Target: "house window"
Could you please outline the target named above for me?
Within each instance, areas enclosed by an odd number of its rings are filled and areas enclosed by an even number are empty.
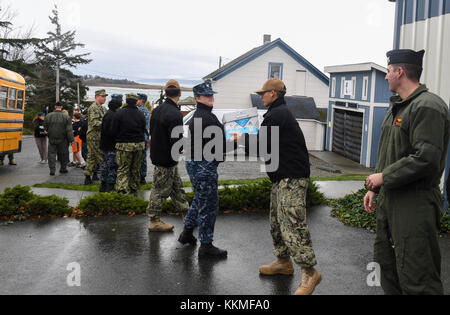
[[[336,94],[336,79],[334,76],[332,79],[332,84],[331,97],[334,98],[335,98]]]
[[[368,98],[368,87],[369,79],[368,77],[364,77],[363,79],[363,83],[362,98],[363,100],[367,100]]]
[[[269,79],[274,78],[276,78],[282,80],[283,78],[283,64],[281,63],[269,63]]]
[[[356,98],[356,77],[352,77],[352,93],[351,98],[354,99]]]

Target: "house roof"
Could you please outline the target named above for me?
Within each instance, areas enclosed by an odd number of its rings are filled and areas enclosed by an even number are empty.
[[[267,52],[276,47],[280,48],[313,74],[324,83],[329,86],[329,80],[328,76],[323,73],[283,41],[279,38],[276,40],[261,46],[255,48],[235,59],[203,78],[205,80],[211,79],[216,81],[260,56]]]
[[[287,105],[296,119],[306,119],[319,120],[320,118],[318,110],[315,103],[314,99],[310,97],[292,96],[286,96],[285,99]],[[268,108],[263,105],[260,95],[252,94],[251,99],[253,106],[261,110],[265,110]]]
[[[372,71],[372,69],[375,69],[386,74],[389,70],[377,64],[372,62],[367,62],[369,63],[350,64],[346,65],[342,65],[325,67],[325,72],[330,73],[340,73],[353,72]]]

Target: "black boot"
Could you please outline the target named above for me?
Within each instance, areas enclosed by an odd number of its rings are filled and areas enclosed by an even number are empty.
[[[193,229],[189,229],[185,227],[183,231],[179,237],[178,241],[183,245],[189,244],[193,246],[195,246],[197,242],[197,240],[193,235]]]
[[[91,177],[87,175],[86,174],[85,179],[84,185],[91,185],[93,183]]]
[[[97,174],[98,173],[94,173],[92,179],[93,182],[99,181],[100,180]]]
[[[106,192],[109,193],[115,192],[115,184],[106,183]]]
[[[100,187],[99,192],[102,193],[107,192],[107,183],[102,181]]]
[[[199,254],[198,255],[200,259],[209,258],[217,258],[215,259],[227,258],[227,252],[226,250],[222,250],[216,247],[211,244],[202,244],[199,250]]]

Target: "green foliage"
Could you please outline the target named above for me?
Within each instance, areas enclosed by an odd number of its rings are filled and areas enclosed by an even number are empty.
[[[28,186],[17,186],[13,188],[6,188],[4,193],[0,195],[0,217],[14,220],[32,217],[45,216],[62,216],[71,214],[71,209],[69,206],[69,201],[65,198],[61,198],[54,195],[44,197],[34,194]]]
[[[0,194],[0,217],[10,217],[16,215],[22,214],[24,212],[20,210],[26,205],[26,203],[33,199],[34,195],[30,188],[30,187],[17,186],[13,188],[6,188],[3,194]]]
[[[355,193],[345,196],[344,198],[331,201],[331,204],[334,208],[331,213],[332,216],[336,217],[341,220],[344,224],[349,225],[353,227],[360,227],[365,228],[372,231],[376,231],[376,212],[371,213],[367,213],[364,208],[364,198],[367,192],[366,188]]]
[[[25,108],[24,117],[24,129],[32,130],[34,135],[34,126],[33,121],[37,116],[39,112],[38,110],[31,108],[27,107]]]
[[[441,219],[441,222],[440,233],[444,234],[447,233],[447,234],[450,233],[450,214],[449,210],[446,210]]]
[[[219,211],[223,212],[228,211],[246,212],[249,211],[266,211],[270,209],[270,197],[272,184],[269,179],[265,178],[264,179],[256,180],[253,183],[232,188],[227,187],[219,190]],[[310,182],[307,195],[307,207],[311,207],[325,203],[326,201],[323,194],[318,191],[318,187],[311,180]],[[168,214],[176,213],[172,201],[168,200],[163,207],[163,212],[170,213]],[[187,193],[186,198],[190,204],[191,203],[195,193]]]
[[[39,216],[61,216],[70,215],[72,211],[69,206],[69,202],[67,198],[61,198],[55,195],[47,196],[41,196],[35,195],[30,201],[26,203],[24,209],[27,215],[32,217]]]
[[[348,195],[343,198],[330,201],[330,203],[333,208],[331,215],[338,218],[342,222],[353,227],[358,227],[365,228],[372,231],[376,231],[376,210],[372,213],[367,213],[364,208],[364,198],[367,192],[367,189],[363,189],[355,193]],[[440,233],[450,233],[450,214],[447,209],[441,219]]]
[[[147,208],[148,202],[141,198],[137,198],[132,195],[128,195],[113,193],[102,193],[87,197],[81,200],[78,206],[79,213],[77,213],[77,216],[86,216],[91,217],[96,216],[119,215],[144,214]]]

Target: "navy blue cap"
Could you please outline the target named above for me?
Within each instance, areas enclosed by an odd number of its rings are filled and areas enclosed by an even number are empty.
[[[203,83],[198,85],[193,88],[193,91],[194,95],[199,95],[208,96],[213,95],[218,93],[214,91],[213,90],[210,82],[205,82]]]
[[[417,52],[413,50],[407,49],[401,49],[397,50],[393,50],[387,53],[388,61],[388,65],[397,64],[411,64],[423,67],[423,60],[425,52],[425,50],[422,50]]]
[[[139,100],[142,100],[147,101],[148,100],[148,96],[146,94],[142,94],[138,93]]]
[[[42,113],[42,112],[38,114],[38,118],[39,117],[45,116],[45,113]]]
[[[112,100],[119,101],[119,102],[123,102],[123,95],[121,94],[115,94],[111,95]]]

